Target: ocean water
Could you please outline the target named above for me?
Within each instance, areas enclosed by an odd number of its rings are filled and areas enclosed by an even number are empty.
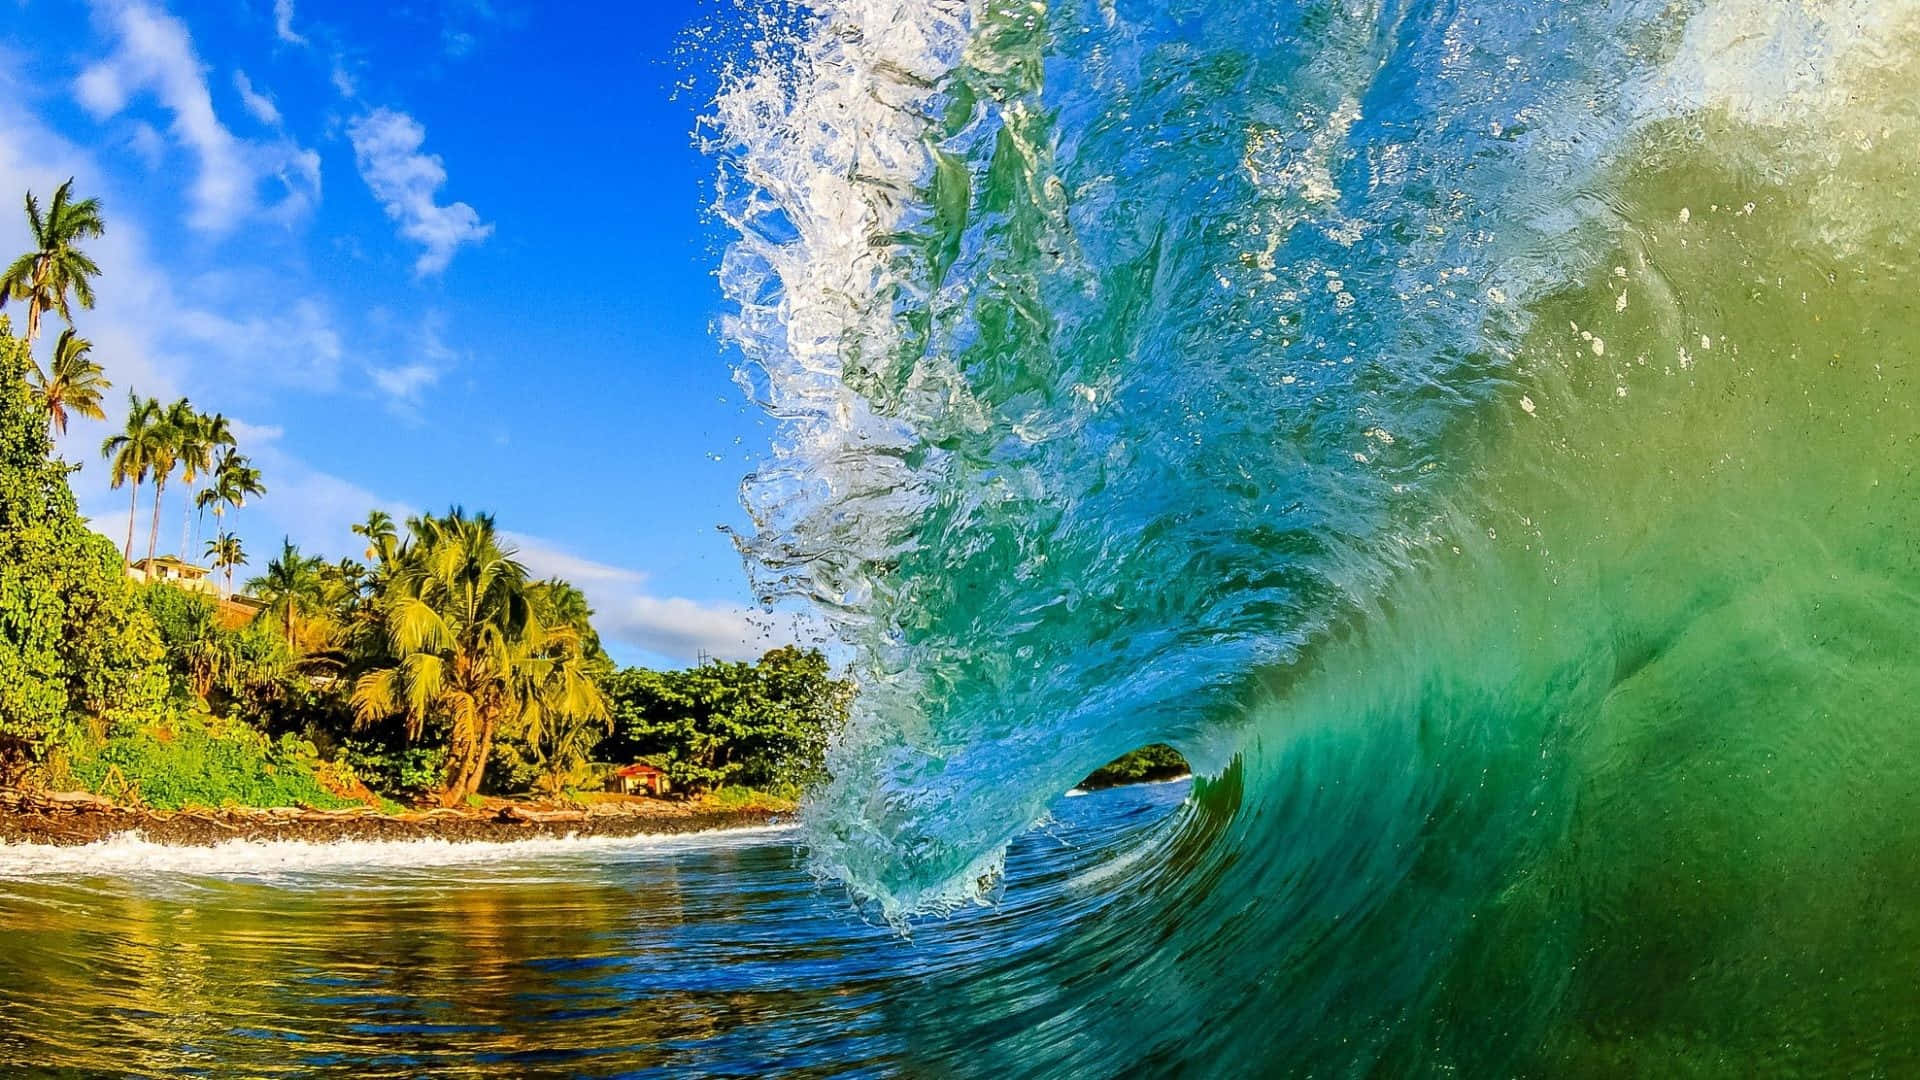
[[[1170,841],[1189,785],[1175,782],[1060,800],[1049,823],[1014,845],[1006,888],[993,902],[918,925],[910,935],[853,913],[843,893],[808,874],[791,828],[652,839],[531,841],[505,845],[401,842],[330,845],[237,842],[211,849],[175,849],[126,838],[75,850],[0,846],[0,1076],[435,1077],[937,1075],[948,1071],[926,1032],[958,1033],[940,1014],[967,1007],[968,987],[986,972],[1048,990],[1045,959],[1077,922],[1130,901],[1114,884],[1143,853]],[[991,1051],[990,1035],[962,1059]]]
[[[1800,1077],[1920,1075],[1920,1],[1650,0],[1472,3],[1221,0],[823,0],[760,6],[705,128],[716,160],[730,340],[744,391],[778,422],[778,449],[743,487],[756,526],[739,539],[764,597],[817,611],[863,684],[858,709],[796,831],[776,837],[501,852],[89,852],[79,864],[32,852],[0,881],[0,1055],[74,1073],[533,1075]],[[1179,746],[1201,777],[1188,785],[1059,797],[1098,764],[1154,740]],[[172,859],[278,861],[251,875]]]
[[[1129,900],[1078,922],[1033,972],[985,972],[918,1042],[945,1072],[992,1075],[1898,1076],[1920,1072],[1920,5],[1907,0],[1621,0],[1609,3],[826,0],[762,20],[763,44],[734,64],[711,123],[739,382],[779,422],[779,449],[743,488],[757,527],[740,541],[766,598],[811,604],[854,659],[863,697],[803,827],[811,867],[902,925],[992,892],[1015,840],[1082,774],[1143,742],[1175,743],[1203,775],[1195,809],[1112,879]]]

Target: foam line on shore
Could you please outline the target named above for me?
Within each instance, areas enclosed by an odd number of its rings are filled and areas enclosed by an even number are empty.
[[[423,839],[327,842],[237,839],[200,847],[152,842],[134,830],[80,846],[0,843],[0,881],[73,878],[169,876],[267,880],[322,874],[355,874],[373,871],[409,871],[590,857],[596,860],[651,853],[763,843],[796,830],[794,825],[764,825],[684,833],[609,837],[541,837],[504,841],[454,841],[432,838]]]

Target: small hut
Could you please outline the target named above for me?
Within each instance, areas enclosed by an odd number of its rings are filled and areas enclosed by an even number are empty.
[[[642,794],[657,797],[667,794],[670,782],[665,772],[658,767],[645,763],[635,763],[614,770],[609,788],[625,795]]]

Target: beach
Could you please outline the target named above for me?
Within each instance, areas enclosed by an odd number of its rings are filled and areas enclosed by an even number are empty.
[[[496,800],[477,808],[438,808],[387,813],[369,808],[338,810],[226,807],[168,811],[120,806],[80,793],[37,794],[0,791],[0,843],[75,846],[133,833],[150,842],[183,846],[210,846],[235,840],[310,842],[436,840],[463,842],[504,842],[543,837],[618,837],[679,834],[780,824],[788,815],[764,806],[722,807],[703,800],[626,800],[583,807]]]

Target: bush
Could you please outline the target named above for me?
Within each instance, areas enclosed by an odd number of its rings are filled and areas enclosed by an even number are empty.
[[[419,796],[438,790],[444,780],[446,765],[446,748],[442,746],[410,745],[394,746],[377,740],[349,738],[341,742],[335,764],[378,793],[393,796]]]
[[[69,776],[90,791],[160,809],[180,809],[192,806],[215,807],[232,805],[262,807],[306,805],[324,809],[354,805],[326,790],[316,774],[317,756],[312,744],[288,735],[274,741],[244,725],[226,724],[203,717],[187,717],[130,731],[69,762]]]
[[[110,725],[142,723],[161,716],[166,688],[160,643],[150,619],[131,602],[130,585],[112,542],[92,533],[78,516],[63,464],[52,459],[44,413],[35,408],[26,383],[28,352],[0,319],[0,783],[54,752],[78,746]]]
[[[676,792],[697,793],[732,784],[757,787],[802,786],[818,778],[829,738],[845,723],[853,692],[851,684],[831,678],[827,659],[818,651],[786,647],[768,652],[757,663],[711,662],[681,671],[622,670],[602,682],[613,708],[614,734],[599,747],[599,756],[623,762],[647,759],[665,768]]]

